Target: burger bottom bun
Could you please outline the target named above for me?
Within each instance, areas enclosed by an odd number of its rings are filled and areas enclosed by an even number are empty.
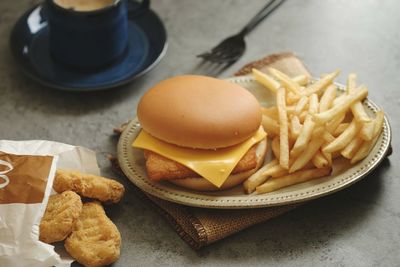
[[[224,183],[220,188],[217,187],[207,180],[201,177],[197,177],[187,178],[168,180],[170,182],[176,185],[190,189],[201,191],[216,191],[228,189],[242,183],[249,177],[259,169],[262,165],[264,161],[267,149],[267,140],[266,138],[261,141],[257,144],[256,152],[257,164],[255,168],[247,171],[234,174],[229,176]]]

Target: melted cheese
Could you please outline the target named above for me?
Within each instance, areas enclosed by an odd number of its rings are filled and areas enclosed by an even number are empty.
[[[250,138],[244,142],[227,148],[223,148],[215,150],[195,149],[186,148],[167,143],[153,137],[145,131],[141,131],[131,146],[149,150],[159,154],[167,158],[175,161],[191,169],[209,181],[216,186],[219,187],[223,184],[239,161],[252,146],[265,138],[266,134],[261,126],[258,131]]]

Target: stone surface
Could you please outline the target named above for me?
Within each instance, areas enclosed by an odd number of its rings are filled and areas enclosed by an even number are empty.
[[[344,74],[354,71],[358,73],[360,80],[370,88],[370,97],[386,111],[393,129],[393,155],[364,180],[341,192],[315,201],[283,216],[249,229],[196,252],[190,249],[158,214],[134,196],[127,180],[114,174],[106,158],[107,153],[115,153],[115,140],[112,136],[112,128],[134,116],[137,102],[146,89],[159,81],[172,75],[188,73],[207,73],[208,69],[199,69],[195,55],[211,47],[223,38],[241,28],[266,2],[261,0],[179,1],[173,0],[153,1],[152,6],[164,21],[169,35],[169,49],[166,56],[154,70],[130,84],[117,89],[90,94],[79,94],[56,91],[40,86],[22,75],[12,58],[8,46],[8,38],[13,25],[20,15],[37,1],[23,0],[19,1],[0,1],[0,138],[18,140],[45,139],[85,146],[97,151],[103,174],[120,180],[127,186],[127,194],[122,203],[107,211],[122,232],[123,242],[121,259],[113,266],[176,266],[183,265],[216,266],[237,265],[258,266],[273,265],[300,266],[400,266],[400,182],[397,176],[400,171],[398,160],[399,139],[400,83],[400,17],[398,13],[400,2],[393,0],[321,1],[315,0],[287,1],[247,37],[247,51],[239,61],[224,72],[220,77],[227,77],[245,63],[271,53],[282,51],[294,51],[303,59],[312,73],[318,74],[341,68]],[[345,82],[345,74],[338,81]]]

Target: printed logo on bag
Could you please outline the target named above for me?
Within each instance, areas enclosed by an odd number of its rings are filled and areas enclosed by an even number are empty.
[[[16,155],[2,152],[0,150],[0,204],[21,203],[29,204],[32,203],[41,203],[43,198],[47,183],[48,176],[51,168],[53,157],[49,156]]]
[[[3,182],[2,184],[0,179],[0,189],[6,187],[9,183],[9,179],[7,175],[5,175],[13,169],[13,166],[9,162],[2,160],[0,160],[0,165],[4,166],[8,169],[1,171],[0,172],[0,178],[4,180],[5,181]]]

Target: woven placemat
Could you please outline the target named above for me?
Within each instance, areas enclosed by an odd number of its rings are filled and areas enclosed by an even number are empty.
[[[268,220],[291,210],[299,205],[291,205],[275,207],[255,209],[225,210],[221,210],[198,208],[185,206],[163,200],[147,194],[143,192],[138,188],[132,185],[140,198],[150,203],[165,217],[182,239],[194,249],[198,249],[254,225]],[[290,76],[294,76],[303,74],[310,75],[303,63],[292,53],[281,53],[274,54],[248,64],[235,73],[235,75],[245,75],[250,73],[252,68],[256,68],[262,71],[266,72],[268,67],[273,67],[285,73]],[[110,158],[115,170],[122,172],[118,166],[118,162],[116,158]],[[124,128],[124,124],[120,128],[114,129],[115,134],[120,134]]]

